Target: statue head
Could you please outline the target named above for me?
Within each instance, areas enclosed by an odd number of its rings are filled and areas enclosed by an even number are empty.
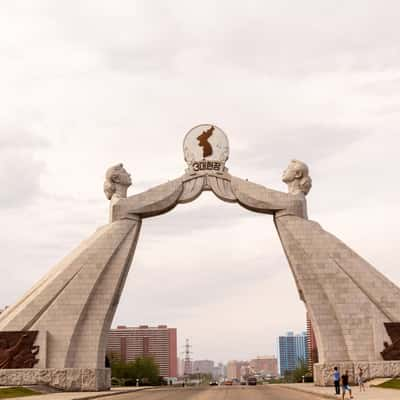
[[[104,186],[104,191],[106,196],[108,200],[111,200],[112,196],[116,193],[120,195],[120,197],[126,197],[127,188],[132,184],[131,176],[124,168],[122,163],[116,165],[109,168],[106,172]]]
[[[285,171],[283,172],[282,179],[288,186],[289,190],[289,193],[296,194],[300,192],[307,195],[310,190],[312,185],[312,181],[310,177],[308,168],[306,164],[298,160],[292,160],[289,164]]]

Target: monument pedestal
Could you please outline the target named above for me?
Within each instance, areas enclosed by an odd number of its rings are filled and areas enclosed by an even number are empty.
[[[331,363],[320,363],[314,364],[314,381],[317,386],[329,386],[333,385],[333,377],[334,367],[337,366],[341,375],[347,370],[348,370],[350,380],[350,384],[357,383],[355,378],[359,371],[359,366],[363,371],[363,375],[364,379],[368,380],[376,378],[390,378],[398,377],[400,374],[400,360],[395,361],[351,361]]]
[[[111,385],[111,370],[108,368],[101,369],[83,368],[72,368],[56,369],[50,368],[46,369],[34,368],[29,369],[0,369],[0,386],[13,386],[36,385],[47,385],[53,388],[65,391],[105,391],[110,389]]]

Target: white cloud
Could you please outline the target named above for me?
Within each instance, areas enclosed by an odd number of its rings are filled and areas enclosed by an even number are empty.
[[[40,178],[45,168],[45,162],[37,158],[35,155],[36,150],[49,146],[49,142],[43,137],[37,136],[26,130],[17,128],[11,125],[0,126],[0,186],[2,189],[0,197],[0,207],[5,208],[21,207],[32,202],[40,193]]]

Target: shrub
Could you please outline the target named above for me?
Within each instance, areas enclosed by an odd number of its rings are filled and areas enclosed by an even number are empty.
[[[116,377],[112,377],[111,381],[111,385],[114,386],[122,386],[122,383],[120,379]]]
[[[139,379],[141,385],[160,385],[161,381],[159,372],[159,368],[152,358],[146,357],[141,357],[132,362],[127,363],[116,359],[111,359],[111,367],[112,377],[118,379],[122,385],[128,386],[132,386],[136,385],[136,380]]]

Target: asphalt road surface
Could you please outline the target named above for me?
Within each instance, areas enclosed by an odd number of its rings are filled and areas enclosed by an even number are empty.
[[[323,399],[314,395],[300,392],[289,389],[281,388],[274,385],[252,386],[238,386],[228,387],[224,386],[218,387],[183,388],[169,389],[167,388],[146,390],[134,393],[113,396],[109,399],[116,400],[321,400]]]

